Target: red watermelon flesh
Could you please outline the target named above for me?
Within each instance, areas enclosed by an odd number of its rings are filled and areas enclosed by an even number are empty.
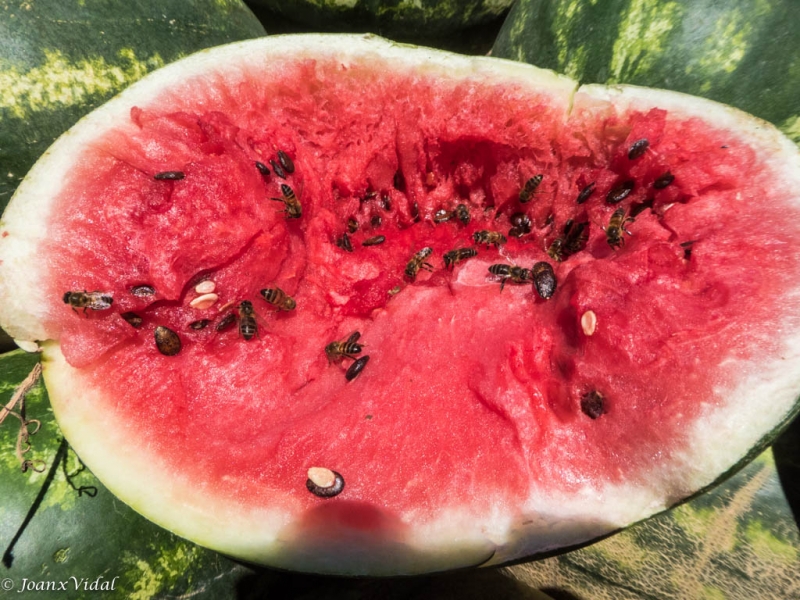
[[[643,89],[575,88],[569,80],[500,61],[469,60],[362,39],[347,54],[283,37],[293,52],[281,53],[281,41],[263,41],[256,59],[234,49],[223,59],[212,54],[133,89],[49,158],[60,176],[51,193],[29,276],[7,251],[3,284],[28,277],[37,285],[36,327],[11,330],[17,337],[60,342],[45,351],[49,390],[62,427],[82,457],[123,499],[166,527],[237,556],[290,568],[349,573],[417,572],[513,558],[583,541],[661,510],[716,479],[792,412],[800,378],[788,365],[798,355],[800,234],[797,152],[764,125],[713,103]],[[552,264],[558,288],[550,299],[539,297],[530,281],[502,285],[487,267],[501,263],[529,268],[539,260]],[[351,359],[331,364],[323,349],[357,330],[369,363],[352,382],[344,378]],[[342,473],[346,488],[333,499],[320,499],[306,489],[307,470],[317,465]],[[259,334],[247,341],[236,326],[220,332],[215,326],[244,299],[253,302]],[[589,228],[585,245],[558,262],[546,252],[571,220]],[[104,291],[115,299],[109,310],[72,310],[62,299],[66,291]],[[605,229],[618,207],[635,214],[619,247],[609,245]],[[162,355],[153,339],[157,325],[177,331],[183,346],[176,356]],[[197,283],[212,280],[219,299],[210,309],[191,308]],[[278,312],[258,291],[278,287],[296,300],[296,310]],[[291,158],[295,172],[264,176],[255,164],[277,162],[279,149]],[[281,184],[290,185],[303,209],[300,219],[286,218]],[[433,270],[403,275],[414,254],[427,246]],[[478,255],[445,269],[445,252],[473,247]],[[522,212],[531,220],[530,234],[510,236],[512,214]],[[499,247],[473,243],[480,230],[498,231],[508,239]],[[436,219],[459,204],[469,208],[470,221]],[[527,180],[543,175],[527,204],[519,199]],[[348,252],[340,241],[352,218],[359,223]],[[632,193],[613,205],[608,195],[632,181]],[[119,315],[133,311],[144,320],[136,329]],[[156,295],[137,297],[131,288],[152,285]],[[178,181],[153,178],[167,170],[184,174]],[[8,248],[18,233],[5,218]],[[576,197],[593,182],[593,193],[580,205]],[[603,398],[599,410],[586,409],[587,398]],[[653,185],[668,172],[675,178],[668,186]],[[200,331],[188,326],[201,318],[212,322]],[[376,234],[386,237],[380,245],[361,245]]]

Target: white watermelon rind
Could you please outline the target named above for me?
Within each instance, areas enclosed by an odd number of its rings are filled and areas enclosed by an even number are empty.
[[[499,85],[511,83],[563,97],[565,113],[572,107],[611,102],[645,107],[657,105],[683,116],[696,116],[749,140],[780,178],[775,185],[800,206],[800,154],[797,147],[770,125],[734,109],[682,94],[622,86],[610,88],[592,85],[580,88],[567,78],[526,65],[497,59],[462,57],[444,52],[399,45],[371,36],[331,35],[275,36],[204,51],[151,74],[78,123],[42,157],[19,188],[0,223],[0,322],[16,339],[42,342],[44,373],[57,421],[78,455],[111,491],[151,520],[202,545],[245,560],[294,570],[355,575],[415,574],[483,564],[499,564],[579,544],[648,517],[725,477],[762,449],[798,411],[797,392],[800,388],[800,370],[788,367],[800,361],[800,334],[789,331],[784,336],[785,354],[722,395],[728,402],[707,406],[706,414],[695,423],[692,445],[670,469],[672,494],[623,486],[587,487],[572,497],[544,497],[534,489],[520,516],[500,505],[478,523],[470,512],[447,506],[439,519],[422,527],[403,545],[357,536],[334,551],[301,544],[291,537],[292,515],[287,512],[252,509],[215,499],[167,469],[144,441],[127,439],[125,423],[113,423],[95,409],[108,400],[82,382],[81,372],[67,364],[45,327],[48,303],[39,298],[45,266],[36,262],[38,245],[47,237],[46,225],[55,194],[68,174],[79,149],[102,131],[126,121],[131,105],[143,106],[160,90],[218,64],[229,70],[240,61],[277,61],[289,57],[334,55],[343,62],[378,58],[423,73],[446,77],[473,77]],[[747,399],[748,411],[728,409]],[[758,397],[770,399],[764,406],[749,400]],[[800,290],[788,301],[800,306]]]

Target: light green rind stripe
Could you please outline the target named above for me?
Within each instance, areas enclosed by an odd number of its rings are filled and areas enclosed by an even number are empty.
[[[628,81],[651,68],[667,49],[667,37],[680,22],[684,10],[677,2],[661,3],[654,3],[647,0],[632,0],[631,4],[621,20],[617,38],[614,44],[611,65],[611,76],[609,82],[614,83]]]
[[[50,111],[58,106],[65,107],[85,102],[89,97],[97,95],[108,95],[130,84],[156,68],[163,66],[165,62],[157,52],[146,58],[137,57],[136,51],[130,48],[123,48],[118,53],[119,60],[117,64],[110,64],[102,57],[91,57],[72,63],[58,50],[45,51],[46,60],[43,64],[24,71],[11,68],[0,71],[0,121],[4,120],[6,114],[19,119],[24,119],[37,112]]]
[[[788,118],[778,126],[780,130],[797,144],[800,145],[800,115],[795,115]],[[800,104],[800,96],[798,101]]]

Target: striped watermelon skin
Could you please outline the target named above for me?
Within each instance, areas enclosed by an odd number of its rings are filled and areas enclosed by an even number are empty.
[[[262,6],[282,16],[304,25],[315,31],[366,33],[370,32],[403,40],[425,40],[428,45],[439,46],[435,37],[448,34],[497,19],[507,11],[514,0],[392,0],[388,1],[376,0],[248,0],[253,6]]]
[[[19,182],[35,161],[57,137],[84,115],[148,72],[178,58],[207,47],[265,35],[264,27],[240,0],[131,0],[124,2],[109,0],[38,0],[34,2],[0,0],[0,107],[0,210],[4,209]]]
[[[584,83],[624,83],[670,89],[710,98],[742,109],[773,123],[796,142],[800,142],[800,35],[796,32],[800,18],[800,4],[794,0],[727,0],[605,0],[601,2],[581,2],[574,0],[518,0],[505,21],[492,50],[494,56],[522,61],[564,73]]]

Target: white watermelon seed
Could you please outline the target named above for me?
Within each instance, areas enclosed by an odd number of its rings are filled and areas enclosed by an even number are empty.
[[[587,310],[581,317],[581,326],[584,333],[588,336],[592,336],[596,330],[597,320],[596,314],[591,310]]]
[[[198,283],[195,287],[195,292],[199,294],[208,294],[215,291],[216,285],[214,281],[209,280],[205,280]]]
[[[213,293],[209,293],[202,295],[195,298],[190,302],[190,306],[197,309],[202,310],[208,309],[215,304],[218,300],[218,295]]]

